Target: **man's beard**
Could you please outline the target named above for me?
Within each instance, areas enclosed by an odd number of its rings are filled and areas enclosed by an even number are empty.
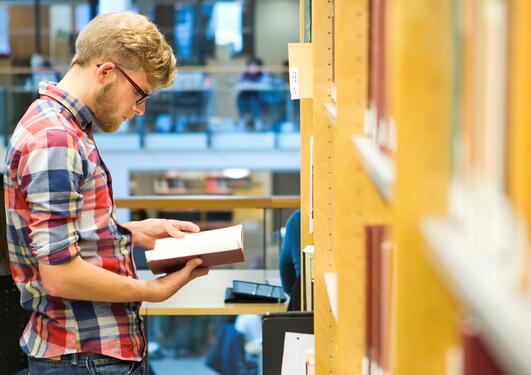
[[[94,115],[101,130],[105,132],[113,132],[117,130],[122,122],[121,119],[114,117],[113,114],[116,110],[117,106],[116,96],[115,92],[116,88],[115,82],[105,86],[97,93],[95,102]]]

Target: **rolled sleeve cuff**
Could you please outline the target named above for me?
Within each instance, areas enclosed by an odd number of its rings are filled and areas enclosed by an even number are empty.
[[[42,263],[52,265],[57,265],[67,263],[79,255],[80,251],[79,245],[76,243],[69,243],[69,241],[65,240],[64,243],[57,243],[52,246],[42,247],[38,249],[33,251],[34,256],[36,256],[39,262]]]

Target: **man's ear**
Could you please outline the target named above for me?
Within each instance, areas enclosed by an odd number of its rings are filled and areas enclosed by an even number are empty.
[[[97,82],[103,86],[112,83],[116,78],[116,73],[115,64],[110,62],[106,62],[98,66],[95,74]]]

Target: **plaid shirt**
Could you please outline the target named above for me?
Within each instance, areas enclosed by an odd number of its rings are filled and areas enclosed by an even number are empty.
[[[90,108],[52,83],[41,83],[39,91],[41,97],[33,102],[18,124],[12,136],[6,156],[4,193],[6,205],[8,247],[12,274],[21,294],[21,306],[34,312],[20,340],[21,347],[29,356],[46,358],[77,352],[93,352],[125,360],[141,360],[145,351],[145,337],[143,333],[138,303],[103,303],[66,299],[47,295],[38,270],[38,262],[54,265],[68,262],[78,255],[86,261],[120,275],[137,278],[132,256],[132,236],[128,230],[117,223],[110,174],[101,159],[92,136],[92,126],[96,121]]]

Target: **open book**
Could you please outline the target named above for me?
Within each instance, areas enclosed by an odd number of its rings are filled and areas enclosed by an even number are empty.
[[[145,252],[147,263],[149,267],[154,274],[167,273],[175,271],[183,268],[188,260],[193,258],[200,257],[203,261],[202,266],[207,267],[240,262],[244,261],[243,247],[242,224],[219,229],[187,234],[182,238],[167,238],[156,240],[154,249]]]

